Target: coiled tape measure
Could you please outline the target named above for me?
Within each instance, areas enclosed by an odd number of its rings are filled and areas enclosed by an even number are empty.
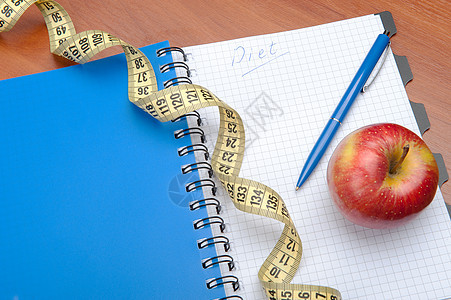
[[[112,35],[99,30],[93,30],[77,33],[69,15],[59,3],[53,1],[19,0],[0,0],[0,32],[9,31],[28,7],[35,3],[44,17],[48,29],[51,52],[74,62],[83,63],[88,61],[99,52],[112,46],[120,45],[126,55],[128,71],[128,93],[130,101],[161,122],[170,121],[188,113],[209,106],[218,106],[220,115],[220,129],[211,162],[214,172],[228,193],[235,206],[242,211],[275,219],[285,224],[282,234],[275,246],[259,270],[258,276],[268,298],[274,300],[317,299],[338,300],[342,298],[338,290],[329,287],[295,284],[290,284],[299,266],[302,253],[301,241],[285,204],[280,196],[272,189],[258,182],[238,177],[243,159],[245,144],[245,134],[242,120],[237,112],[204,87],[192,84],[185,84],[174,86],[158,91],[156,77],[150,62],[140,50]]]

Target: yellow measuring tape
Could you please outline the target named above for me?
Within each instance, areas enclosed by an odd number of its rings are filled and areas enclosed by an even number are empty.
[[[121,45],[126,56],[128,69],[128,92],[130,101],[161,122],[166,122],[198,109],[210,106],[218,106],[220,115],[220,129],[211,162],[214,172],[228,193],[235,206],[242,211],[275,219],[285,224],[282,234],[275,246],[259,270],[258,276],[269,299],[317,299],[338,300],[342,298],[338,290],[329,287],[295,284],[290,284],[299,266],[302,253],[302,244],[286,206],[281,197],[272,189],[258,182],[238,177],[243,159],[245,144],[245,134],[242,120],[237,112],[204,87],[192,84],[174,86],[158,91],[156,77],[150,62],[140,50],[112,35],[98,30],[90,30],[77,34],[68,13],[56,1],[16,0],[0,0],[0,32],[10,30],[27,8],[33,4],[37,5],[44,17],[49,35],[51,52],[78,63],[85,63],[102,50],[112,46]]]

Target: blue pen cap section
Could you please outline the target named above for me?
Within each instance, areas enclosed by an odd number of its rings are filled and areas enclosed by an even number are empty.
[[[187,193],[184,188],[186,183],[199,178],[197,173],[181,175],[181,165],[195,163],[194,154],[178,157],[177,148],[191,144],[189,136],[176,140],[173,134],[175,130],[187,127],[186,121],[161,123],[128,101],[127,66],[124,53],[85,64],[0,82],[0,299],[209,299],[224,296],[224,290],[220,287],[212,291],[206,289],[205,279],[220,276],[219,268],[204,270],[201,265],[201,256],[196,241],[202,233],[193,229],[193,220],[208,216],[204,209],[193,212],[189,210],[187,201],[201,195]],[[159,74],[159,66],[172,61],[171,55],[156,57],[156,50],[170,45],[167,41],[142,48],[153,64],[161,89],[163,81],[175,77],[175,71]],[[204,228],[201,236],[211,236],[208,228]],[[213,248],[208,250],[212,256],[215,252]]]
[[[350,108],[355,99],[362,89],[369,77],[378,61],[385,49],[389,42],[389,37],[381,33],[377,38],[357,72],[348,88],[344,94],[337,107],[333,113],[331,117],[343,122],[343,120]]]

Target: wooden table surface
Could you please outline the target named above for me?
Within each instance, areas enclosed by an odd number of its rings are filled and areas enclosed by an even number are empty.
[[[392,49],[397,55],[407,56],[414,78],[406,87],[409,100],[425,104],[432,128],[422,136],[433,152],[438,152],[443,155],[449,174],[451,166],[450,80],[449,71],[451,66],[449,57],[451,42],[449,36],[451,31],[450,4],[449,0],[405,0],[401,1],[385,0],[367,1],[355,0],[351,1],[279,0],[275,1],[251,0],[234,1],[212,0],[149,0],[101,1],[62,0],[58,2],[69,12],[78,32],[90,29],[101,29],[119,37],[135,46],[140,47],[163,40],[169,40],[171,45],[188,46],[262,34],[271,33],[307,27],[388,10],[392,13],[398,32],[392,39]],[[73,64],[49,52],[47,30],[42,15],[34,5],[25,12],[12,31],[0,34],[0,80],[60,68]],[[442,192],[447,202],[451,204],[451,184],[442,185]],[[98,54],[95,59],[122,52],[120,46]]]

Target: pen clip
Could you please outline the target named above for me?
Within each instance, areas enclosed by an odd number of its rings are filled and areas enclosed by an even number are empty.
[[[388,49],[390,45],[390,42],[389,42],[386,47],[382,56],[381,57],[378,61],[375,68],[374,68],[367,81],[360,92],[365,93],[370,85],[371,85],[379,73],[388,55]]]

